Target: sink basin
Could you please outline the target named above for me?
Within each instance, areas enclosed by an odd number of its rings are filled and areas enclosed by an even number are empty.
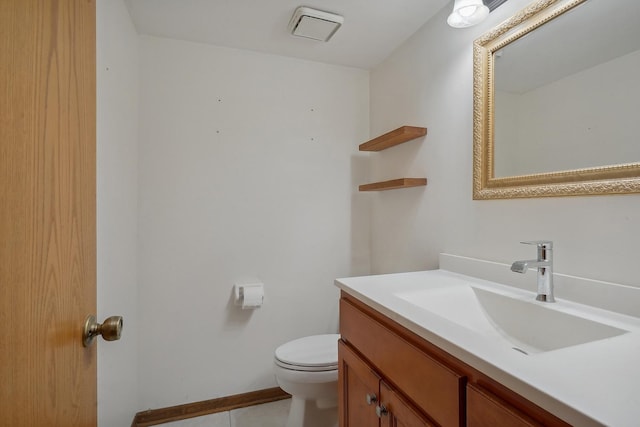
[[[395,293],[397,297],[419,307],[468,329],[486,336],[495,338],[521,353],[530,354],[545,352],[613,337],[623,334],[628,331],[558,310],[536,301],[531,297],[525,300],[469,285],[465,286],[448,286]]]

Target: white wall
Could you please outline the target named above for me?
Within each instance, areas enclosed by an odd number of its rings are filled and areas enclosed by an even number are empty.
[[[122,0],[99,0],[97,4],[97,317],[100,322],[112,315],[122,315],[124,319],[123,335],[120,341],[108,343],[98,338],[98,424],[105,427],[130,425],[134,415],[137,411],[137,364],[137,205],[138,71],[137,35]]]
[[[140,52],[139,287],[139,352],[140,408],[158,408],[276,386],[272,371],[273,350],[281,343],[305,335],[336,331],[338,290],[332,285],[335,277],[369,273],[369,230],[367,201],[358,196],[356,188],[367,176],[367,158],[359,155],[356,147],[369,136],[369,75],[366,71],[250,52],[159,38],[141,37]],[[241,311],[231,301],[233,283],[253,279],[265,282],[265,306],[253,312]]]
[[[373,179],[397,176],[426,176],[429,180],[428,187],[385,192],[374,196],[372,220],[372,265],[374,273],[437,268],[437,253],[445,252],[503,262],[535,256],[531,248],[517,242],[530,239],[552,239],[555,243],[555,264],[557,272],[640,286],[636,267],[638,255],[637,237],[640,233],[640,195],[635,195],[472,201],[472,41],[528,4],[530,0],[511,0],[492,13],[485,23],[469,29],[452,29],[445,24],[451,7],[450,3],[382,64],[371,72],[371,136],[376,135],[404,124],[425,125],[430,129],[425,141],[409,143],[371,156]]]

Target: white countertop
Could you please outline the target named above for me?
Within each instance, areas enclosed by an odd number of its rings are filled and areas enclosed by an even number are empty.
[[[616,337],[529,355],[519,353],[486,337],[399,297],[400,293],[414,291],[434,284],[458,286],[465,283],[478,287],[493,290],[517,298],[534,298],[536,293],[440,269],[438,270],[336,279],[335,283],[342,290],[473,367],[497,380],[509,388],[571,424],[579,426],[605,425],[618,426],[639,426],[640,420],[640,318],[579,304],[560,298],[553,304],[546,303],[551,309],[576,314],[586,318],[629,331]]]

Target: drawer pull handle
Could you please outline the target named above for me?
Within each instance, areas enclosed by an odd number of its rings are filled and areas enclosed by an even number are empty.
[[[375,393],[370,393],[372,394],[366,394],[366,401],[367,405],[371,405],[373,403],[377,402],[377,397]]]
[[[388,413],[388,412],[387,408],[383,405],[378,405],[380,406],[376,406],[376,413],[379,418],[382,418],[382,416],[386,416]]]

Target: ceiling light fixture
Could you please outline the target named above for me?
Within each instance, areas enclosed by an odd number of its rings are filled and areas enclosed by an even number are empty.
[[[453,10],[447,20],[448,25],[455,28],[466,28],[477,24],[483,21],[489,15],[489,8],[485,6],[482,0],[455,0]]]
[[[325,42],[329,40],[341,26],[344,21],[343,17],[339,15],[310,8],[301,6],[296,9],[289,23],[289,30],[292,35]]]

